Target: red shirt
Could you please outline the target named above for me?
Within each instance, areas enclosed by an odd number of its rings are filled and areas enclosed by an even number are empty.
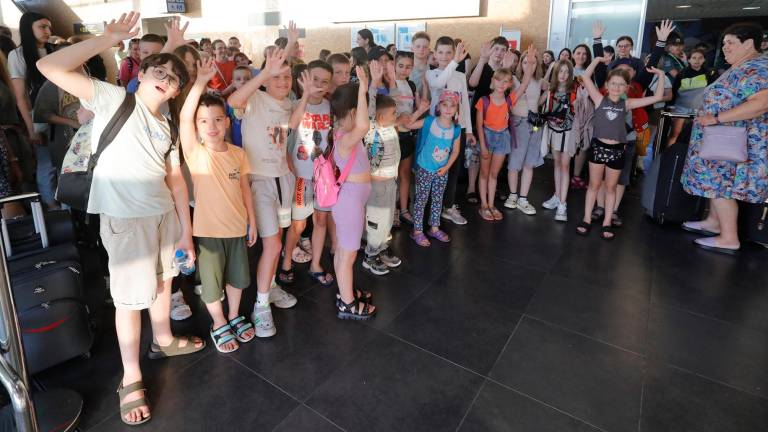
[[[208,87],[212,89],[222,91],[226,89],[232,83],[233,72],[237,65],[234,61],[227,61],[223,63],[215,62],[218,71],[208,83]]]
[[[121,63],[118,77],[120,81],[121,85],[126,86],[132,79],[137,77],[139,72],[140,67],[140,63],[136,60],[129,56],[124,59]]]

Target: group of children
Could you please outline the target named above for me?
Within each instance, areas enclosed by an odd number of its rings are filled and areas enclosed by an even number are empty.
[[[335,312],[340,319],[369,320],[377,313],[370,292],[355,287],[353,267],[363,238],[366,242],[362,267],[379,276],[402,263],[389,247],[392,227],[411,224],[410,238],[420,247],[452,241],[441,227],[441,219],[467,224],[454,202],[460,166],[469,167],[471,192],[478,177],[480,217],[488,221],[502,220],[503,214],[495,206],[498,176],[506,158],[510,193],[503,206],[531,215],[537,212],[528,199],[533,170],[550,150],[555,160],[555,194],[541,205],[555,211],[555,219],[565,222],[570,159],[578,148],[591,147],[585,213],[576,231],[584,236],[590,232],[595,202],[604,204],[601,236],[611,240],[617,182],[626,165],[625,150],[634,110],[663,100],[664,72],[650,67],[658,82],[652,96],[626,97],[637,73],[632,59],[618,59],[608,74],[601,44],[602,25],[595,25],[594,61],[587,46],[576,47],[574,58],[552,61],[544,78],[542,61],[532,45],[523,54],[509,50],[506,40],[499,36],[481,47],[479,62],[469,74],[466,46],[445,35],[434,42],[435,68],[429,69],[431,37],[422,31],[412,37],[412,51],[389,51],[372,44],[371,35],[361,32],[358,42],[365,53],[352,64],[345,54],[332,54],[299,67],[294,55],[298,33],[292,22],[287,39],[265,50],[265,63],[256,71],[219,40],[210,43],[210,54],[188,46],[183,37],[185,28],[176,20],[169,25],[167,41],[148,35],[137,41],[139,64],[127,58],[119,78],[136,97],[136,110],[127,129],[104,155],[95,169],[88,211],[101,214],[102,236],[110,258],[111,284],[125,375],[119,390],[123,421],[134,425],[149,419],[138,362],[138,309],[149,308],[153,324],[152,358],[192,353],[205,347],[200,339],[172,337],[166,317],[157,314],[170,306],[170,279],[179,272],[168,267],[173,248],[183,249],[199,268],[202,298],[212,318],[210,338],[219,351],[228,353],[254,338],[276,335],[270,304],[290,309],[298,300],[279,286],[295,282],[293,260],[309,262],[308,276],[322,286],[337,285]],[[43,75],[78,98],[95,113],[94,130],[102,130],[127,93],[117,87],[89,79],[78,72],[80,61],[134,35],[138,14],[130,14],[108,24],[104,35],[63,50],[37,62]],[[261,236],[262,248],[256,271],[257,299],[249,320],[239,312],[242,290],[251,284],[248,250]],[[321,264],[327,236],[331,242],[334,275]],[[168,116],[178,124],[182,153],[171,139],[173,128]],[[657,32],[661,50],[672,26],[666,23]],[[193,193],[188,197],[181,166],[186,166]],[[310,240],[302,238],[312,218]],[[146,250],[147,257],[136,256],[136,250]],[[194,201],[193,217],[186,204]]]

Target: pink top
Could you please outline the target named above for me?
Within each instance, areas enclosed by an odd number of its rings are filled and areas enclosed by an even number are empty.
[[[353,175],[363,173],[370,173],[370,165],[366,151],[361,141],[356,144],[357,149],[355,153],[355,159],[348,175]],[[333,155],[335,163],[340,171],[344,169],[349,158],[345,159],[342,159],[338,152],[338,147],[334,146],[334,153]],[[341,138],[344,134],[344,133],[338,130],[334,132],[334,143],[340,142]]]

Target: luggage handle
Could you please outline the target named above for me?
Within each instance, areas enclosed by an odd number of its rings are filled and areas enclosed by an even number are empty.
[[[0,199],[0,208],[7,203],[30,200],[33,220],[36,233],[40,234],[42,248],[49,248],[49,240],[45,223],[40,194],[38,193],[28,193],[8,197]],[[6,257],[11,257],[13,253],[7,226],[6,218],[0,218],[2,226],[2,234],[3,242],[5,247]]]
[[[696,116],[693,114],[684,114],[676,113],[668,111],[662,111],[660,115],[659,122],[657,126],[656,137],[654,144],[653,153],[653,159],[657,158],[661,151],[662,145],[660,144],[665,137],[664,132],[666,124],[668,118],[679,118],[689,120],[693,120]]]

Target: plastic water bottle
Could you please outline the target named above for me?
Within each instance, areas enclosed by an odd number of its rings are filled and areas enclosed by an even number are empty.
[[[189,257],[187,253],[180,249],[176,249],[174,259],[174,264],[180,271],[182,273],[186,275],[190,275],[194,273],[195,269],[195,265],[194,262],[189,263]]]

